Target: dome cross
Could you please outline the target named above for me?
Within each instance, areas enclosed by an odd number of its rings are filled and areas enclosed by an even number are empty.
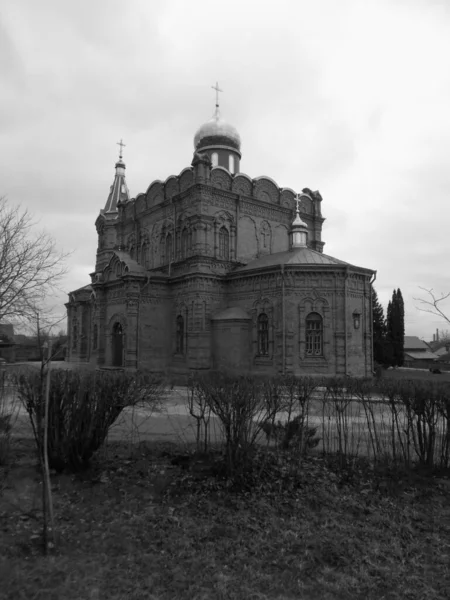
[[[119,159],[122,159],[123,147],[126,147],[121,138],[120,142],[117,142],[117,145],[121,146],[120,147]]]
[[[217,81],[215,86],[211,86],[216,92],[216,108],[220,107],[219,106],[219,92],[223,92],[223,90],[219,88],[218,82]]]

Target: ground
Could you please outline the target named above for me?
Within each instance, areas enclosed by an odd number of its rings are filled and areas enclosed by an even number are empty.
[[[450,490],[448,477],[405,477],[395,480],[383,473],[369,474],[362,467],[350,472],[340,471],[318,453],[304,460],[300,485],[291,487],[276,474],[256,488],[239,493],[228,490],[224,483],[210,476],[209,464],[194,463],[188,468],[172,464],[174,456],[185,453],[195,436],[187,416],[183,415],[178,401],[180,390],[175,389],[166,401],[169,414],[127,414],[113,430],[106,446],[95,456],[91,469],[79,476],[52,474],[57,540],[56,553],[43,558],[41,548],[40,478],[25,416],[20,418],[14,439],[14,459],[0,501],[0,597],[7,599],[121,600],[141,598],[159,600],[185,599],[353,599],[447,598],[450,587]]]

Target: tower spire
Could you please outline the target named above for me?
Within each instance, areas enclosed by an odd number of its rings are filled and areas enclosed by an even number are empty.
[[[114,181],[110,188],[110,193],[109,193],[105,208],[103,212],[108,213],[117,213],[117,204],[120,202],[125,202],[129,200],[129,193],[125,178],[125,172],[126,166],[122,159],[123,149],[126,146],[122,140],[116,144],[120,146],[119,159],[115,164],[115,176]]]

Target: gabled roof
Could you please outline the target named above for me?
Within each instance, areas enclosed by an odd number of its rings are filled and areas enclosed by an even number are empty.
[[[348,266],[359,269],[360,268],[341,260],[311,249],[306,247],[265,255],[250,262],[245,266],[237,268],[233,273],[241,272],[273,266],[282,265],[302,265],[306,266],[311,265],[331,265]],[[363,269],[367,271],[372,272],[370,269]]]
[[[429,351],[430,349],[428,345],[422,340],[416,336],[404,336],[404,349],[405,353],[408,350]]]
[[[136,261],[130,257],[129,253],[124,251],[118,250],[113,251],[113,256],[116,255],[119,260],[124,263],[128,270],[128,274],[133,275],[146,275],[146,269]],[[113,259],[111,258],[110,265]]]
[[[450,351],[448,350],[447,349],[445,345],[436,350],[434,350],[434,353],[439,356],[441,356],[446,354]],[[447,345],[448,347],[448,344]]]
[[[405,351],[404,355],[406,359],[407,358],[410,358],[414,360],[435,360],[438,358],[435,354],[430,351]]]

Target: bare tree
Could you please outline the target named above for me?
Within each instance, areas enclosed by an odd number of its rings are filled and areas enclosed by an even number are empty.
[[[67,255],[57,250],[54,240],[45,231],[38,231],[32,217],[28,211],[18,207],[11,206],[3,196],[0,200],[0,321],[5,320],[17,322],[33,319],[42,306],[49,295],[57,289],[57,285],[66,271],[64,264]]]
[[[415,301],[419,303],[418,310],[432,314],[441,318],[450,323],[450,311],[448,314],[444,313],[443,304],[446,300],[450,298],[450,291],[446,294],[441,293],[440,295],[436,294],[433,289],[428,289],[421,287],[419,288],[427,293],[429,297],[427,298],[414,298]]]

